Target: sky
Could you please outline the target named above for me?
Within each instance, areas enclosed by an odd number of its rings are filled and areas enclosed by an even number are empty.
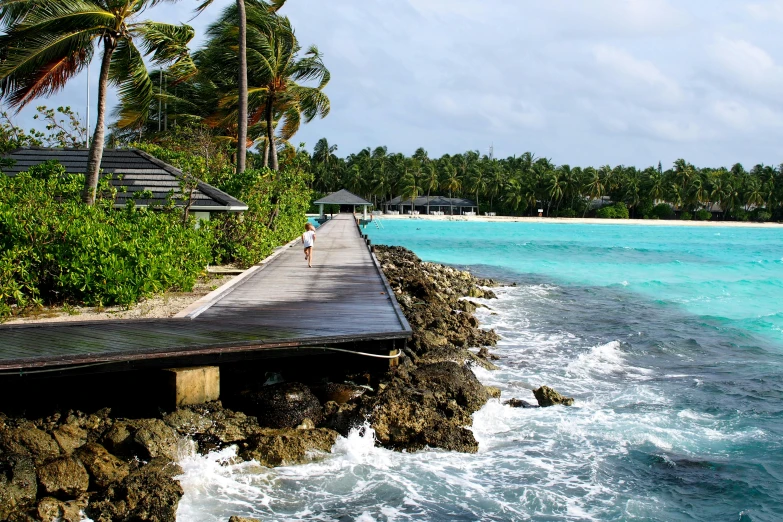
[[[325,136],[342,157],[366,147],[387,146],[390,152],[412,153],[421,146],[433,157],[472,150],[504,157],[530,152],[559,164],[588,165],[669,166],[680,157],[700,166],[783,164],[783,0],[289,0],[281,12],[290,18],[302,46],[317,44],[333,77],[326,90],[331,102],[331,114],[302,127],[292,142],[305,143],[308,149]],[[198,32],[192,48],[197,48],[206,27],[231,0],[219,0],[204,14],[190,21],[197,0],[183,0],[148,10],[144,16],[159,21],[191,23]],[[85,115],[87,77],[83,73],[52,99],[39,101],[52,107],[66,104]],[[32,126],[35,102],[16,118],[26,127]],[[92,67],[93,102],[98,63]]]

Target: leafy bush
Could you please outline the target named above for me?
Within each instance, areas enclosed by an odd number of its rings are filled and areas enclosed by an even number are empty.
[[[297,154],[288,161],[282,170],[276,172],[269,169],[249,169],[241,174],[235,174],[224,153],[210,152],[207,160],[205,153],[208,144],[196,154],[186,147],[173,150],[150,144],[135,145],[152,155],[177,167],[186,173],[213,184],[218,188],[246,203],[250,209],[241,214],[227,214],[213,215],[209,224],[202,225],[214,231],[215,237],[213,259],[215,263],[236,263],[242,266],[250,266],[262,260],[276,248],[301,235],[306,219],[305,213],[312,207],[313,195],[309,187],[312,183],[312,175],[307,168],[309,159]],[[201,139],[196,135],[195,140]]]
[[[597,218],[610,219],[629,219],[629,212],[626,204],[622,202],[618,202],[613,205],[600,208],[596,213]]]
[[[663,219],[665,220],[674,218],[674,212],[670,205],[666,203],[659,203],[653,207],[649,216],[651,218]]]
[[[146,296],[172,289],[189,291],[210,259],[212,236],[208,230],[195,230],[189,223],[183,227],[181,209],[171,208],[158,210],[136,209],[130,204],[120,211],[112,208],[114,201],[107,181],[103,180],[99,190],[103,196],[95,206],[85,206],[79,198],[84,181],[83,175],[66,175],[63,166],[50,162],[35,167],[13,178],[0,174],[0,303],[0,317],[32,305],[65,302],[90,305],[129,305]]]
[[[693,215],[688,211],[683,211],[680,216],[680,220],[691,220],[693,219]]]
[[[712,213],[709,211],[705,209],[701,209],[697,211],[696,211],[693,217],[694,220],[701,221],[707,221],[712,219]]]
[[[771,213],[765,210],[761,209],[757,209],[757,210],[758,211],[754,212],[754,220],[758,222],[765,222],[770,221],[772,217]]]
[[[565,210],[561,210],[558,214],[558,217],[571,218],[575,218],[577,215],[576,211],[572,209],[563,209]]]
[[[750,220],[750,214],[742,208],[736,208],[731,211],[731,216],[736,220],[742,222],[746,222]]]
[[[275,172],[269,169],[255,170],[246,170],[243,174],[235,176],[221,188],[247,204],[249,209],[241,215],[234,214],[218,216],[211,221],[210,226],[216,233],[216,246],[214,254],[216,262],[233,262],[245,266],[254,265],[273,252],[274,248],[294,239],[302,234],[304,225],[307,220],[305,214],[311,203],[311,191],[307,188],[313,176],[294,162],[283,170]]]

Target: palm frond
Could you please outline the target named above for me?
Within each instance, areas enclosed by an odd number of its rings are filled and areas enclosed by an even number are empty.
[[[117,126],[123,128],[136,126],[145,120],[149,111],[149,106],[153,99],[153,85],[141,54],[131,41],[124,39],[119,41],[117,47],[112,56],[109,78],[112,83],[118,86],[120,100],[122,108]]]

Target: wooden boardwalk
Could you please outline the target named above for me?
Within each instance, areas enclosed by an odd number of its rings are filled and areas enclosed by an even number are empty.
[[[266,350],[290,350],[320,346],[338,346],[356,342],[402,340],[409,338],[411,331],[374,257],[370,252],[351,215],[342,215],[328,222],[317,230],[313,267],[308,269],[299,240],[287,246],[270,261],[253,269],[228,288],[214,292],[177,317],[169,319],[46,323],[0,326],[0,370],[28,370],[44,368],[63,368],[85,365],[155,360],[190,357],[246,354]]]

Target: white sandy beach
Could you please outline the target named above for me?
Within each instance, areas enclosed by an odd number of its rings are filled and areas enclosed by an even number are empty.
[[[724,221],[694,221],[672,220],[611,219],[585,218],[551,218],[529,217],[495,216],[463,216],[417,215],[413,216],[407,215],[377,215],[374,217],[386,220],[412,219],[419,220],[448,221],[504,222],[559,224],[584,224],[607,225],[630,225],[710,227],[755,228],[783,228],[783,223],[759,223]]]

